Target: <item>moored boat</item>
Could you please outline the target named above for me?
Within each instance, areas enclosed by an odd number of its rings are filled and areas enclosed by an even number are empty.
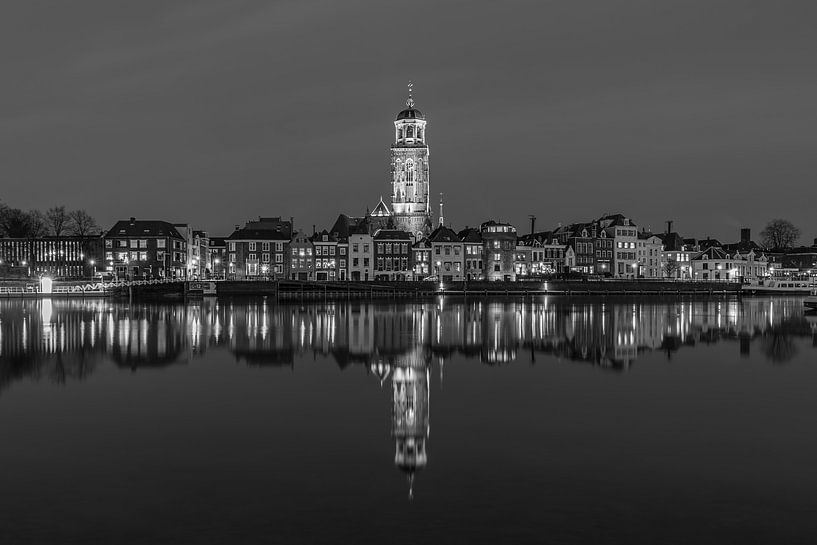
[[[812,280],[773,279],[765,279],[756,284],[747,284],[742,286],[742,292],[754,295],[766,295],[783,294],[787,295],[808,294],[813,294],[816,286]]]

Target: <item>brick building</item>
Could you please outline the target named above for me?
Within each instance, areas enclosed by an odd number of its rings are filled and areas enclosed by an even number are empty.
[[[119,279],[133,280],[171,278],[186,278],[187,268],[187,249],[185,240],[172,223],[158,220],[137,220],[133,217],[128,220],[119,220],[104,236],[104,261],[106,270],[111,272]]]

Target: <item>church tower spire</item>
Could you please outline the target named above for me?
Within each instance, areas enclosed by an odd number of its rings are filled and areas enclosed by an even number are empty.
[[[440,195],[439,214],[439,224],[440,226],[444,226],[443,202],[443,194],[441,191]]]
[[[391,147],[391,183],[392,187],[391,210],[396,227],[414,234],[418,239],[428,234],[431,223],[428,156],[429,150],[426,141],[426,119],[422,112],[416,108],[413,96],[413,81],[408,83],[408,96],[405,109],[399,112],[394,122],[394,141]]]

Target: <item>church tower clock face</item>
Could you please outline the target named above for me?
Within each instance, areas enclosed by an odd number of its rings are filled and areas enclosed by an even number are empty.
[[[416,108],[412,95],[412,86],[410,82],[406,109],[399,112],[394,122],[394,141],[391,147],[391,172],[392,196],[391,209],[396,228],[412,233],[421,238],[429,233],[431,225],[429,195],[429,178],[428,161],[429,151],[426,141],[426,119],[422,112]]]

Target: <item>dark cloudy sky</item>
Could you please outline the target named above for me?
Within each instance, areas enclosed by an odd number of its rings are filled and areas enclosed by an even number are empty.
[[[255,215],[294,216],[300,226],[329,226],[339,211],[357,215],[389,193],[388,150],[393,134],[392,120],[404,103],[406,80],[414,79],[417,105],[427,114],[432,193],[446,192],[446,218],[458,227],[496,217],[527,225],[527,214],[537,214],[541,228],[618,211],[658,230],[668,217],[686,234],[736,239],[740,225],[760,229],[769,217],[788,217],[802,228],[805,239],[817,236],[815,221],[817,154],[817,3],[813,1],[627,0],[448,1],[320,0],[133,0],[5,1],[0,8],[0,199],[15,207],[44,208],[57,203],[86,208],[105,226],[126,216],[187,221],[219,235]]]

